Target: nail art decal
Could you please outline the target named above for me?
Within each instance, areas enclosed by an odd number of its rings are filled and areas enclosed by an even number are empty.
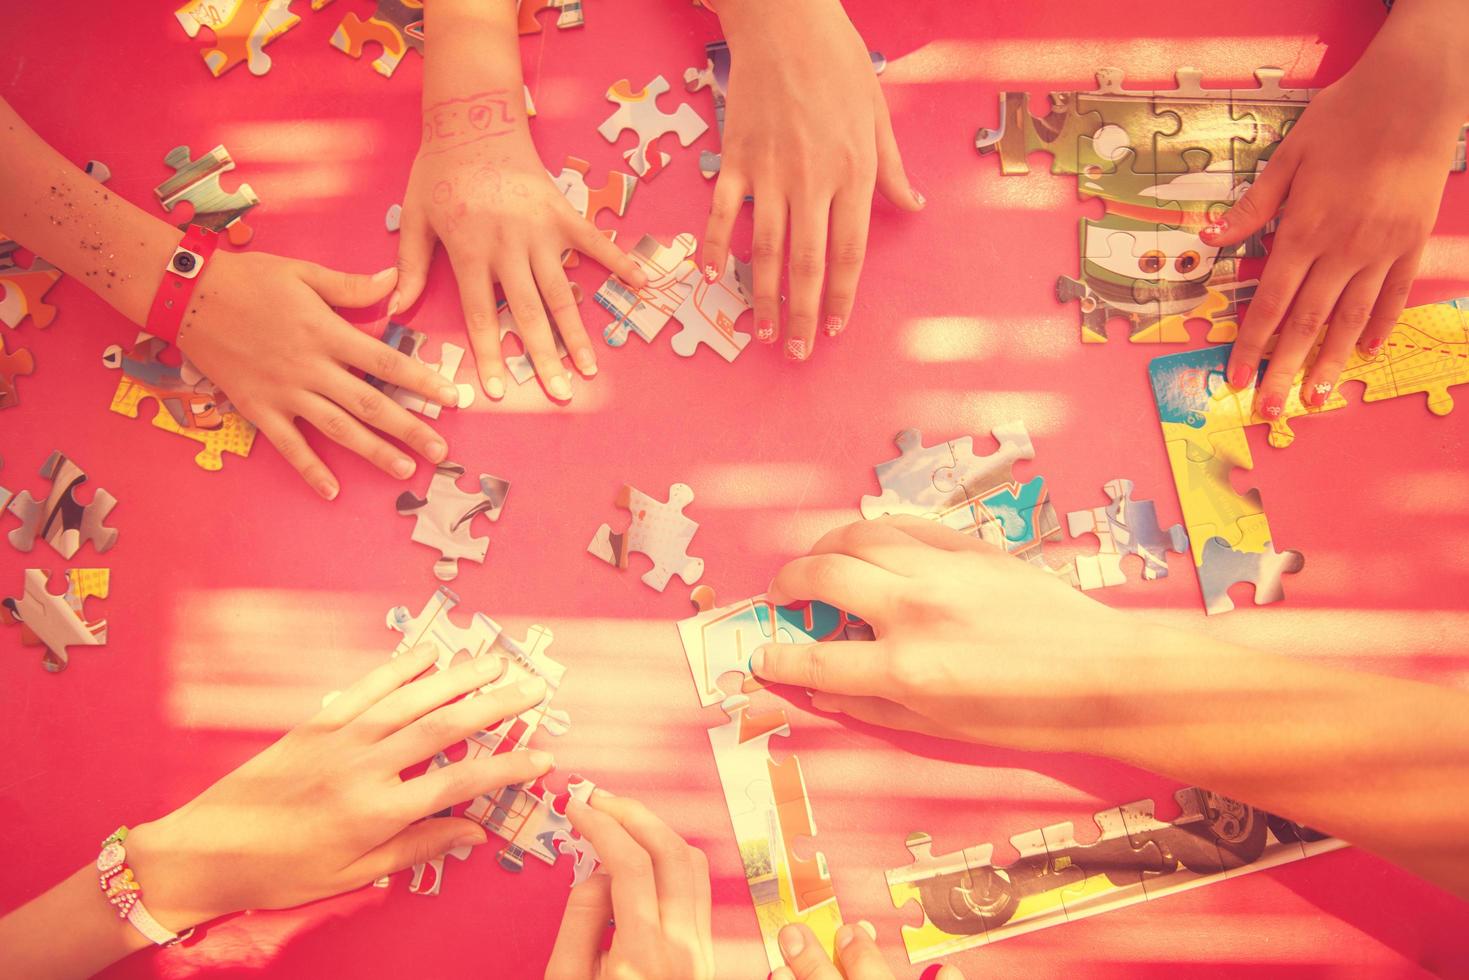
[[[825,334],[829,337],[834,337],[841,333],[845,325],[842,317],[834,314],[830,314],[825,317],[823,325]]]
[[[703,277],[707,283],[714,283],[719,277],[719,271],[711,264],[706,264],[703,268]]]
[[[766,318],[757,321],[756,334],[758,340],[765,343],[769,343],[773,341],[775,337],[775,328],[773,320]]]
[[[787,344],[786,352],[788,357],[793,360],[800,361],[805,360],[808,354],[808,346],[805,340],[797,338],[791,338]]]

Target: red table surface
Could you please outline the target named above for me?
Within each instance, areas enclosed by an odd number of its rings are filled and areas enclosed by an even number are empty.
[[[1089,88],[1096,66],[1125,66],[1130,83],[1169,86],[1176,65],[1201,67],[1208,85],[1249,84],[1253,67],[1278,64],[1293,82],[1328,84],[1352,64],[1385,16],[1379,3],[1321,0],[1291,4],[850,4],[862,36],[889,59],[883,86],[912,178],[930,202],[919,216],[877,203],[862,289],[849,332],[800,365],[754,343],[736,363],[674,356],[667,339],[601,351],[602,373],[562,409],[529,387],[441,421],[455,459],[513,483],[485,565],[463,564],[453,589],[516,634],[544,622],[568,671],[556,703],[574,718],[568,735],[541,738],[560,766],[646,801],[711,856],[720,976],[763,977],[767,969],[704,731],[724,715],[699,708],[673,623],[690,609],[677,581],[661,595],[583,553],[625,480],[659,496],[675,481],[694,487],[695,552],[724,602],[762,591],[781,563],[857,512],[898,429],[918,426],[934,441],[1024,419],[1039,452],[1017,475],[1045,474],[1059,512],[1095,507],[1106,479],[1129,476],[1169,523],[1179,515],[1144,369],[1171,347],[1079,344],[1076,310],[1054,301],[1053,279],[1076,268],[1076,217],[1102,211],[1045,169],[1008,179],[972,149],[975,127],[995,124],[997,89]],[[113,569],[107,648],[73,650],[70,670],[52,677],[10,632],[0,664],[0,908],[13,906],[93,858],[105,833],[173,809],[311,713],[322,697],[385,658],[397,636],[382,625],[390,605],[420,607],[433,592],[432,559],[392,507],[401,486],[312,435],[344,486],[335,504],[320,502],[265,441],[215,475],[194,467],[195,445],[107,411],[116,379],[99,354],[134,329],[72,280],[49,295],[61,312],[48,331],[27,324],[8,336],[36,354],[17,408],[0,414],[5,486],[42,490],[36,469],[53,448],[69,453],[118,498],[119,546],[98,560],[86,549],[72,563]],[[368,272],[394,262],[382,213],[401,196],[417,139],[422,59],[410,54],[392,80],[328,47],[337,21],[372,4],[340,0],[270,46],[271,73],[211,78],[166,3],[57,2],[6,10],[0,92],[70,159],[101,158],[113,171],[111,188],[151,212],[169,147],[227,145],[260,198],[252,247]],[[1236,484],[1261,486],[1278,543],[1308,555],[1283,604],[1205,619],[1188,558],[1173,555],[1168,579],[1102,591],[1097,598],[1210,634],[1348,666],[1466,685],[1469,410],[1434,419],[1418,396],[1301,421],[1295,447],[1274,452],[1252,431],[1258,470]],[[1464,904],[1359,850],[1348,850],[973,950],[954,959],[972,975],[1226,976],[1469,971]],[[915,913],[891,908],[882,871],[908,863],[904,835],[927,829],[938,853],[989,840],[1005,864],[1011,835],[1066,819],[1090,840],[1096,809],[1151,796],[1171,816],[1173,783],[1110,761],[931,743],[814,715],[800,691],[787,691],[794,733],[774,750],[800,754],[824,852],[847,920],[871,919],[897,975],[911,978],[898,931]],[[570,867],[500,871],[491,848],[449,868],[438,899],[370,889],[292,912],[247,914],[213,926],[201,945],[131,958],[108,975],[538,976],[559,923]],[[670,109],[718,22],[686,4],[592,1],[585,28],[524,38],[521,51],[540,115],[531,125],[546,162],[583,155],[597,172],[621,165],[620,151],[596,135],[610,82],[668,77]],[[696,168],[712,130],[636,192],[620,241],[702,231],[711,189]],[[1469,294],[1469,176],[1452,178],[1415,302]],[[440,340],[464,341],[454,282],[441,256],[411,324]],[[16,588],[25,565],[63,566],[53,552],[20,553],[0,547],[0,580]],[[586,260],[573,274],[590,295],[605,274]],[[581,311],[594,328],[606,318],[588,298]],[[685,97],[712,121],[707,93]],[[748,211],[736,239],[748,250]]]

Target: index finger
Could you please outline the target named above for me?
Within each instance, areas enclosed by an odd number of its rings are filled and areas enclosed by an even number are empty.
[[[630,946],[629,951],[636,960],[640,952],[650,952],[661,947],[660,920],[652,860],[615,818],[573,798],[567,804],[567,816],[573,827],[595,848],[604,868],[611,879],[612,901],[617,930]]]
[[[890,605],[888,597],[902,586],[905,578],[844,552],[804,555],[789,562],[779,570],[766,591],[777,605],[786,605],[799,600],[817,600],[858,615],[870,623],[880,626]]]
[[[883,696],[893,691],[888,664],[887,648],[882,640],[862,642],[840,640],[802,644],[769,644],[755,650],[750,660],[751,673],[760,679],[834,694],[867,697]]]
[[[412,391],[448,407],[457,407],[459,399],[458,390],[454,384],[424,363],[340,321],[347,329],[339,332],[340,338],[334,354],[343,362],[362,371],[371,377],[400,388]]]

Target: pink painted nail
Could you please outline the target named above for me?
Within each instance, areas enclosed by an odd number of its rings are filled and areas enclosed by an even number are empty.
[[[834,337],[841,333],[845,325],[843,318],[839,315],[829,314],[824,319],[823,327],[825,332],[828,337]]]
[[[1384,344],[1382,338],[1376,338],[1370,343],[1366,349],[1367,356],[1374,357],[1380,353]]]
[[[1333,387],[1332,383],[1326,382],[1315,383],[1310,392],[1310,400],[1308,403],[1309,407],[1318,407],[1323,404],[1331,392]]]
[[[912,194],[913,198],[920,207],[926,206],[926,199],[922,193],[915,188],[912,188]]]
[[[1201,236],[1208,238],[1213,238],[1221,236],[1228,230],[1229,224],[1227,217],[1221,215],[1202,229]]]
[[[1280,395],[1273,394],[1265,397],[1261,413],[1265,417],[1269,419],[1277,419],[1282,415],[1284,402]]]
[[[706,264],[703,268],[703,275],[706,282],[711,284],[719,278],[719,271],[711,264]]]
[[[1230,375],[1229,383],[1232,388],[1239,390],[1249,386],[1251,376],[1251,372],[1247,365],[1243,364],[1239,364],[1232,371]]]
[[[788,358],[792,360],[799,361],[805,360],[808,354],[807,341],[796,338],[792,338],[787,342],[786,353]]]
[[[768,319],[760,319],[757,323],[756,335],[758,340],[765,343],[773,342],[775,338],[775,329],[774,320]]]

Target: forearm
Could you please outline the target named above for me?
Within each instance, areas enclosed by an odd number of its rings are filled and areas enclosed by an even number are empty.
[[[1469,60],[1463,53],[1469,46],[1469,5],[1460,0],[1399,0],[1353,71],[1362,71],[1412,90],[1412,110],[1404,113],[1405,120],[1437,122],[1456,127],[1463,124],[1469,113]]]
[[[526,128],[515,2],[511,0],[437,0],[425,7],[425,74],[423,91],[424,145],[462,144],[467,137],[495,136]]]
[[[89,864],[25,905],[0,918],[0,950],[4,950],[4,971],[7,975],[48,980],[91,976],[110,964],[150,945],[149,941],[125,919],[119,918],[98,887],[97,869]]]
[[[1104,754],[1227,795],[1348,840],[1469,898],[1469,844],[1460,832],[1469,801],[1469,695],[1453,689],[1387,677],[1333,669],[1215,642],[1172,629],[1146,633],[1154,667],[1110,698],[1100,739]]]
[[[0,230],[89,288],[134,323],[143,324],[166,262],[182,234],[173,226],[142,211],[99,184],[43,141],[4,100],[0,100],[0,126],[5,132],[6,152],[0,155]]]

